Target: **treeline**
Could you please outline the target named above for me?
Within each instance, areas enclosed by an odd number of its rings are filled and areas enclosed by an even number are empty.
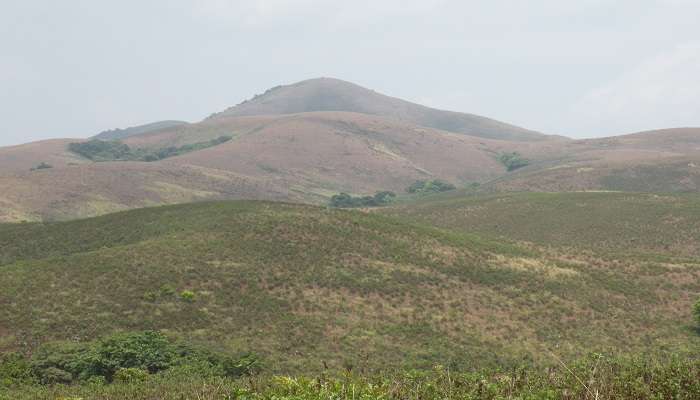
[[[371,196],[353,196],[347,193],[342,192],[331,197],[329,204],[330,207],[339,208],[355,208],[378,207],[384,206],[390,204],[396,197],[396,193],[389,191],[380,191]],[[435,180],[420,180],[415,182],[406,188],[406,192],[412,194],[424,194],[444,192],[456,189],[455,185],[437,179]]]
[[[38,349],[29,357],[14,353],[1,355],[0,360],[0,386],[8,386],[30,384],[71,384],[84,382],[103,383],[118,381],[143,380],[149,376],[174,368],[196,368],[211,375],[226,377],[236,377],[254,374],[259,368],[259,363],[256,357],[252,355],[235,356],[212,351],[183,342],[172,340],[159,332],[148,331],[132,333],[120,333],[87,343],[61,342],[45,344]]]
[[[406,192],[414,194],[416,193],[421,194],[445,192],[457,189],[453,184],[435,179],[437,180],[421,180],[417,181],[411,185],[406,189]]]
[[[208,141],[185,145],[178,147],[172,146],[156,150],[142,149],[143,148],[133,149],[126,144],[119,141],[106,141],[94,139],[89,141],[83,142],[70,143],[68,147],[70,151],[88,159],[98,162],[115,161],[139,161],[152,162],[212,147],[229,141],[233,138],[229,136],[222,136]]]
[[[332,196],[330,200],[329,206],[337,208],[352,208],[373,207],[377,207],[387,205],[397,196],[394,192],[387,191],[376,192],[374,196],[362,196],[358,197],[352,196],[346,193],[342,193]]]

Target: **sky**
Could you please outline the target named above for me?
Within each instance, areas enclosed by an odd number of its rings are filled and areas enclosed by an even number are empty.
[[[196,121],[272,87],[317,77],[333,77],[350,81],[383,93],[438,108],[479,114],[535,130],[577,138],[607,136],[661,128],[700,125],[700,0],[486,0],[240,0],[0,0],[0,146],[58,137],[87,137],[107,129],[132,126],[164,119]]]

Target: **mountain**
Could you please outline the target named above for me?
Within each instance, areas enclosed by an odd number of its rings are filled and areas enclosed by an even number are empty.
[[[203,142],[229,135],[231,140],[223,144],[155,162],[92,162],[68,151],[70,140],[0,149],[0,165],[5,165],[0,177],[0,203],[6,206],[0,218],[7,221],[67,219],[150,205],[210,199],[281,199],[314,203],[326,202],[329,197],[342,191],[360,194],[372,194],[376,191],[389,190],[400,192],[418,179],[442,179],[461,185],[491,180],[502,175],[506,169],[496,158],[503,149],[515,149],[528,143],[491,140],[422,127],[380,116],[343,112],[312,112],[298,114],[248,117],[219,117],[192,124],[157,130],[125,138],[123,142],[133,148],[157,150]],[[30,171],[41,162],[48,162],[53,168]]]
[[[271,202],[215,202],[139,209],[88,219],[47,224],[0,224],[0,350],[31,352],[40,344],[52,340],[84,341],[117,331],[162,330],[176,337],[216,344],[228,352],[253,351],[261,356],[272,372],[322,371],[326,363],[333,371],[352,366],[363,369],[412,367],[432,368],[437,362],[459,371],[494,364],[510,366],[528,362],[552,365],[551,350],[566,361],[593,352],[612,354],[634,352],[657,354],[674,351],[697,354],[700,337],[689,327],[691,305],[700,289],[698,261],[677,256],[672,249],[652,257],[634,253],[636,243],[630,240],[624,255],[555,243],[524,242],[521,238],[532,225],[538,238],[545,234],[537,224],[517,226],[526,221],[531,198],[465,202],[461,207],[419,209],[415,212],[437,221],[440,229],[405,215],[385,216],[380,214]],[[574,194],[567,203],[572,207],[556,209],[559,199],[555,196],[534,206],[553,208],[560,218],[580,204],[600,204],[613,211],[638,202],[649,207],[634,207],[605,223],[616,233],[629,239],[648,224],[664,226],[697,250],[700,202],[697,197],[664,200],[642,195]],[[566,227],[550,226],[552,231],[581,232],[589,228],[587,219],[576,217]],[[475,233],[493,230],[518,233],[511,239]],[[492,215],[489,210],[506,213],[496,221],[471,215]]]
[[[93,139],[106,140],[121,140],[133,136],[164,129],[172,128],[188,124],[187,122],[179,121],[166,120],[123,129],[116,129],[104,131],[94,136]]]
[[[601,139],[577,140],[543,135],[472,115],[435,110],[386,96],[341,80],[322,78],[274,88],[246,102],[196,123],[167,121],[99,134],[99,139],[121,138],[108,146],[129,146],[134,156],[125,161],[95,162],[70,150],[70,144],[88,142],[84,139],[58,139],[0,148],[0,222],[73,219],[144,206],[207,200],[238,199],[277,200],[322,204],[339,191],[361,196],[388,190],[400,193],[417,180],[441,179],[462,187],[480,184],[481,192],[610,190],[679,192],[700,190],[700,128],[671,129]],[[517,160],[516,169],[509,160]]]
[[[342,111],[384,116],[394,118],[405,123],[484,138],[523,141],[534,141],[547,139],[546,135],[477,115],[438,110],[380,94],[352,83],[330,78],[319,78],[304,81],[291,85],[275,87],[256,97],[212,116],[212,118],[239,116],[274,115],[324,111]]]

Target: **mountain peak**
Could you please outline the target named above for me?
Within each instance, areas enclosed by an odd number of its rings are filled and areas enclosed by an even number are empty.
[[[220,113],[214,114],[211,118],[238,116],[249,116],[294,114],[310,112],[339,111],[385,116],[421,126],[486,138],[522,141],[540,140],[548,137],[543,134],[491,119],[475,115],[434,109],[382,94],[350,82],[335,78],[321,77],[302,81],[292,84],[273,87],[265,92]]]

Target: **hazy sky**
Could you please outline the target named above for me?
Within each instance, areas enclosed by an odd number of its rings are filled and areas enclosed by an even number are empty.
[[[540,131],[576,137],[602,136],[665,127],[700,126],[700,0],[342,0],[113,0],[0,0],[0,146],[51,137],[86,137],[108,128],[124,127],[165,119],[196,121],[275,85],[321,76],[342,78],[387,94],[436,107],[484,115]]]

